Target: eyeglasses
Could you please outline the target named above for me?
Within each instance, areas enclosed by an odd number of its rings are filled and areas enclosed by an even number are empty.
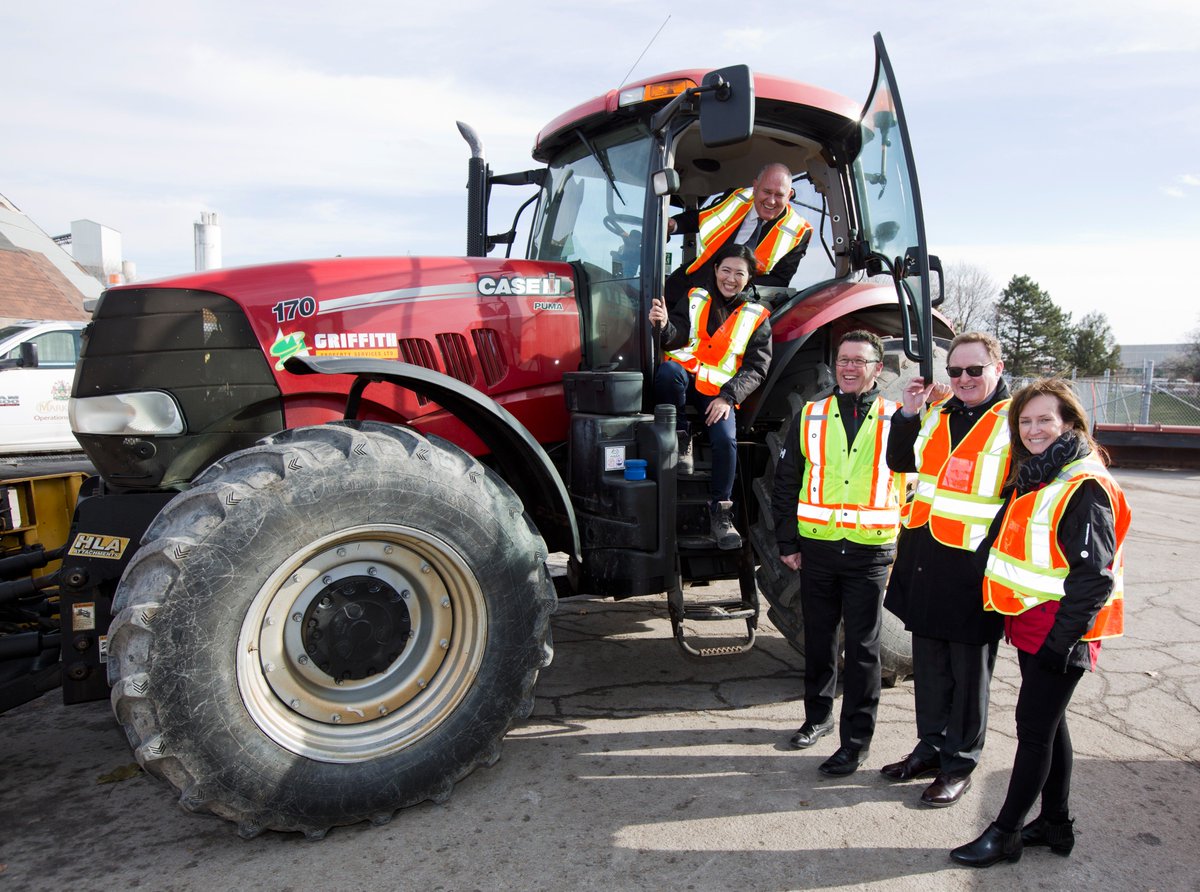
[[[836,361],[836,365],[842,367],[850,367],[863,368],[868,365],[883,361],[876,359],[871,360],[860,358],[855,358],[839,357]]]
[[[984,369],[994,364],[990,362],[983,365],[975,365],[963,367],[955,366],[947,366],[946,370],[948,375],[952,379],[958,379],[965,371],[971,378],[978,378],[982,376]]]

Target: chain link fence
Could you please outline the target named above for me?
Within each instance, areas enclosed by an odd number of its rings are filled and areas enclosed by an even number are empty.
[[[1176,381],[1152,377],[1152,371],[1143,375],[1107,375],[1103,377],[1073,379],[1072,383],[1093,424],[1145,424],[1171,426],[1200,426],[1200,384],[1186,381]],[[1010,387],[1014,392],[1033,378],[1019,378],[1011,380]]]

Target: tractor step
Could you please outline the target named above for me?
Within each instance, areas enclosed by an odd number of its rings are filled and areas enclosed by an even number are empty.
[[[752,649],[756,640],[756,631],[759,609],[756,592],[742,599],[685,603],[682,586],[668,592],[668,607],[675,639],[680,648],[687,654],[694,657],[709,657],[732,656],[743,654]],[[723,621],[741,621],[745,623],[745,635],[737,643],[713,646],[697,646],[689,642],[685,634],[684,624],[687,620],[704,622]]]

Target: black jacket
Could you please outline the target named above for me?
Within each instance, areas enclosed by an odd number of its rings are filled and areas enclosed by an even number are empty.
[[[890,562],[894,552],[894,545],[878,546],[842,540],[833,542],[803,538],[799,535],[796,511],[806,463],[799,441],[802,415],[798,412],[787,428],[776,464],[771,496],[776,541],[779,555],[788,555],[810,550],[815,545],[834,548],[845,553],[861,554],[864,560]],[[846,435],[847,443],[853,445],[862,423],[879,393],[876,387],[862,395],[842,393],[839,388],[835,390],[840,416]],[[816,397],[814,401],[830,396],[827,392]]]
[[[906,630],[924,637],[975,645],[997,642],[1003,633],[1003,621],[996,613],[983,611],[982,592],[982,569],[978,566],[973,552],[946,546],[934,539],[927,525],[913,529],[902,529],[898,540],[896,559],[889,582],[884,606],[905,623]],[[916,472],[915,444],[923,416],[906,418],[900,409],[893,415],[887,448],[887,463],[894,472]],[[980,405],[969,409],[955,397],[947,401],[946,406],[953,410],[949,422],[951,444],[957,445],[993,404],[1009,396],[1007,385],[1001,379],[992,395]]]
[[[769,316],[760,323],[750,338],[738,372],[722,386],[719,395],[728,398],[735,406],[740,404],[765,381],[772,355],[772,343],[770,321]],[[660,336],[660,346],[664,351],[678,349],[687,343],[690,331],[689,302],[681,299],[671,309]],[[724,298],[714,286],[710,285],[710,307],[708,315],[707,333],[711,336],[732,313],[742,305],[757,298],[752,288],[730,299]]]

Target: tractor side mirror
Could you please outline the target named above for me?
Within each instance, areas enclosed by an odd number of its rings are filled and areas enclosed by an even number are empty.
[[[753,80],[749,67],[743,64],[715,70],[707,74],[699,91],[701,139],[704,146],[714,148],[745,141],[750,137],[754,126],[754,97]]]
[[[661,197],[678,193],[681,185],[680,177],[677,171],[671,168],[666,168],[652,173],[652,185],[655,196]]]

